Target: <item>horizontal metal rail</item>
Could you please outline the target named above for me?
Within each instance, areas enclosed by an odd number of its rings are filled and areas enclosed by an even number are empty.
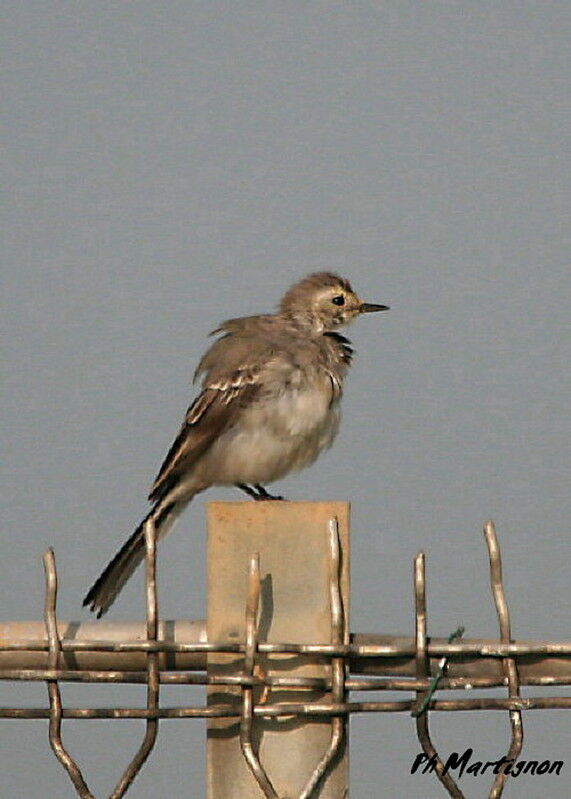
[[[328,691],[332,686],[331,680],[323,678],[288,677],[278,677],[268,676],[264,679],[242,675],[210,676],[202,673],[172,672],[159,672],[159,680],[160,684],[197,685],[222,685],[235,686],[248,685],[277,688],[304,688]],[[23,669],[0,672],[0,680],[11,681],[43,681],[53,679],[65,682],[147,684],[147,673],[132,671],[82,671],[51,669]],[[351,691],[420,691],[430,688],[434,678],[415,678],[353,677],[345,680],[345,687]],[[455,678],[443,678],[438,682],[439,690],[472,689],[478,688],[483,689],[507,686],[507,678],[465,677]],[[552,686],[571,685],[571,678],[556,676],[532,676],[521,683],[532,686]]]
[[[204,707],[164,707],[154,710],[143,708],[62,708],[62,718],[85,719],[140,719],[159,718],[172,719],[195,718],[240,718],[241,710],[239,706]],[[416,699],[403,701],[375,702],[349,702],[337,704],[303,703],[299,702],[257,705],[253,707],[253,714],[262,717],[285,717],[294,715],[322,717],[340,716],[352,713],[374,713],[411,712],[414,708]],[[540,710],[567,709],[571,708],[571,697],[536,697],[532,698],[505,699],[479,698],[460,700],[433,700],[428,705],[428,710],[440,711],[509,710]],[[48,708],[0,708],[0,718],[27,719],[46,719],[51,716]]]
[[[329,657],[372,658],[414,658],[414,639],[397,637],[407,643],[374,643],[373,639],[381,637],[372,635],[363,636],[355,635],[351,644],[331,644],[259,643],[258,652],[268,654],[302,654]],[[478,639],[474,640],[466,639],[461,643],[449,643],[444,639],[434,639],[427,645],[430,657],[464,657],[468,655],[486,658],[495,658],[537,656],[560,656],[571,657],[571,642],[523,642],[503,643],[494,639],[484,640]],[[167,641],[141,640],[110,641],[97,639],[77,641],[63,638],[61,642],[62,652],[102,652],[125,653],[131,652],[198,653],[245,653],[245,645],[241,643],[199,642],[175,643]],[[0,641],[0,652],[47,652],[49,648],[48,640],[31,640]],[[360,642],[367,638],[371,643]],[[14,626],[10,621],[4,626]],[[382,636],[385,641],[390,636]]]

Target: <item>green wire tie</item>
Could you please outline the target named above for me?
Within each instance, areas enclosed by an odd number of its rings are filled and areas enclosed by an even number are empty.
[[[443,678],[448,662],[448,657],[444,656],[439,662],[437,672],[432,679],[422,702],[419,708],[410,712],[413,717],[418,717],[426,713],[427,709],[432,698],[437,689],[439,682]],[[455,640],[463,636],[465,630],[464,626],[460,626],[448,636],[447,642],[451,643]]]

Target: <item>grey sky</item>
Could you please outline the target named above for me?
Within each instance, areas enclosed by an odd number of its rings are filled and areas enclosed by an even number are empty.
[[[5,236],[1,319],[4,362],[2,385],[2,617],[41,618],[43,598],[42,550],[54,545],[61,579],[59,614],[64,619],[87,618],[79,603],[90,582],[145,511],[145,494],[193,395],[188,383],[209,331],[223,318],[270,310],[286,287],[311,270],[333,269],[347,276],[365,299],[391,305],[390,313],[361,320],[349,332],[359,354],[347,383],[342,430],[334,447],[309,471],[278,484],[289,499],[349,499],[352,503],[352,630],[403,633],[412,631],[412,558],[421,547],[428,558],[429,634],[446,635],[462,622],[468,636],[495,636],[498,629],[489,592],[482,522],[491,516],[498,526],[515,638],[569,639],[570,269],[569,155],[571,7],[568,2],[420,2],[260,2],[14,3],[4,2],[7,129]],[[352,799],[401,796],[435,799],[444,795],[434,779],[407,773],[418,749],[410,717],[383,716],[352,721]],[[204,615],[204,499],[238,499],[237,492],[215,488],[194,503],[160,553],[161,616],[198,618]],[[73,797],[69,781],[49,750],[44,722],[2,722],[2,796]],[[203,729],[201,723],[163,723],[157,750],[131,792],[138,799],[159,795],[203,795]],[[136,722],[77,722],[63,727],[96,795],[106,795],[137,745],[142,731]],[[571,768],[571,714],[541,711],[525,715],[525,757],[567,759],[565,777],[519,779],[507,788],[508,797],[568,797]],[[508,745],[508,722],[502,713],[438,715],[431,724],[443,753],[472,746],[481,759],[498,759]],[[64,687],[68,704],[142,701],[141,690]],[[0,686],[2,704],[46,704],[44,685]],[[141,577],[122,594],[109,618],[143,617]],[[468,796],[485,795],[489,778],[462,782]],[[165,703],[189,701],[181,692],[165,692]]]

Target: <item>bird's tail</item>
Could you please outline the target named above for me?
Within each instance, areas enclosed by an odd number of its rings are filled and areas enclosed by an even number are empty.
[[[187,501],[174,501],[169,504],[159,501],[137,528],[109,563],[87,593],[83,601],[83,606],[88,606],[91,611],[96,613],[98,618],[105,614],[125,584],[145,557],[146,548],[145,539],[145,524],[150,518],[154,518],[157,540],[163,538],[173,527],[176,521],[188,503]]]

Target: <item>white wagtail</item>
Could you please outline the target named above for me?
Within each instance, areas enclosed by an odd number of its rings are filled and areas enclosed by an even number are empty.
[[[321,272],[308,276],[289,289],[280,302],[277,313],[228,320],[214,331],[219,337],[203,356],[195,373],[195,379],[203,373],[202,390],[188,410],[181,428],[160,469],[149,496],[154,507],[107,566],[87,594],[83,603],[100,616],[105,613],[145,555],[144,523],[152,517],[159,538],[164,537],[193,497],[213,485],[237,486],[256,500],[282,499],[269,494],[263,486],[310,465],[323,449],[331,445],[339,426],[339,405],[343,379],[351,362],[353,351],[348,340],[336,330],[362,313],[387,310],[387,306],[362,302],[346,280],[333,273]]]

